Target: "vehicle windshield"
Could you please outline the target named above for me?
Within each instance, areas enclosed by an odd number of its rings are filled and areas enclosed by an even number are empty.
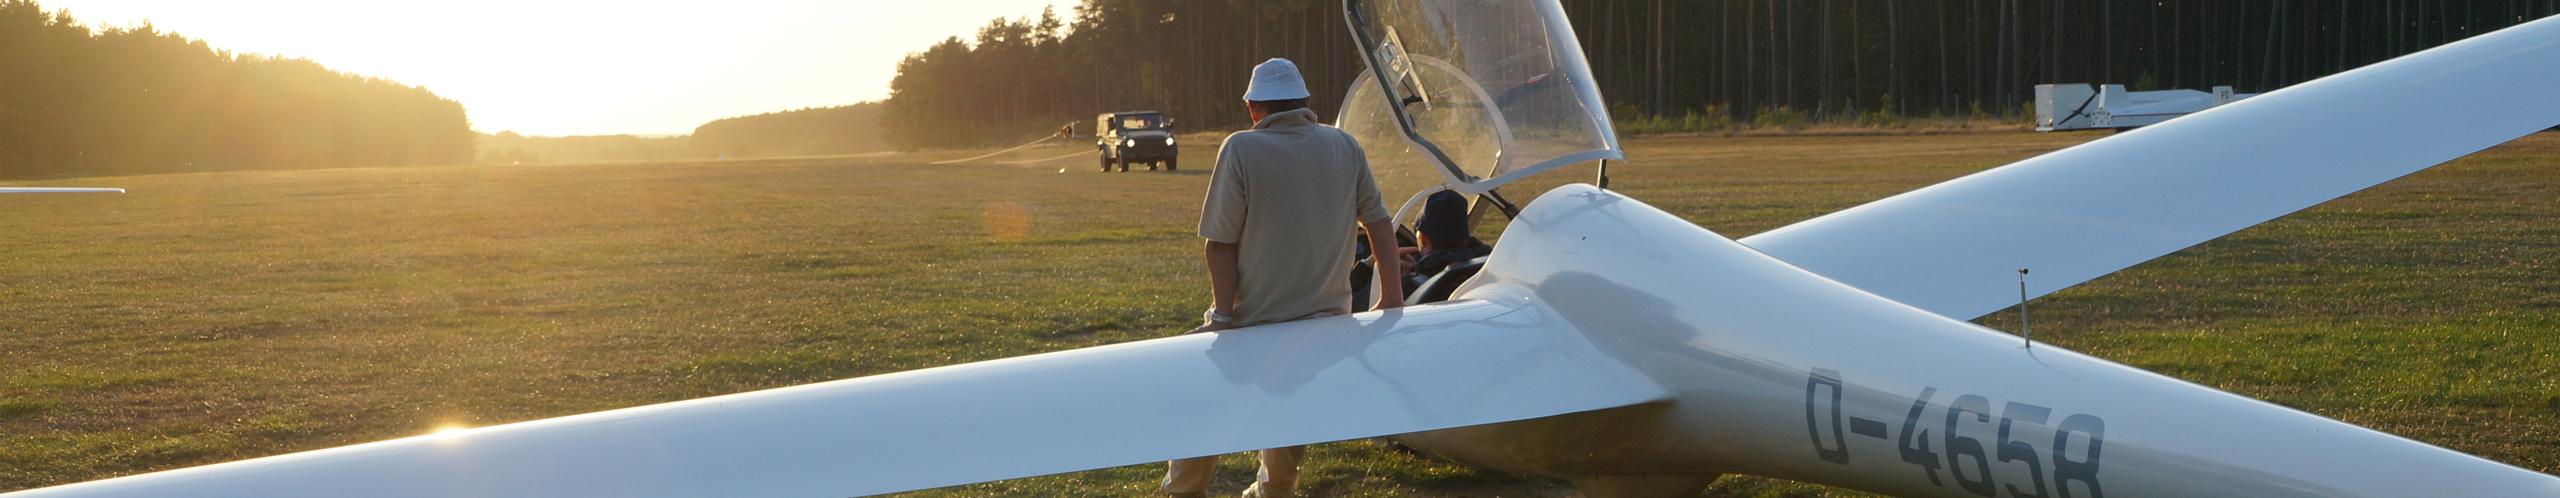
[[[1118,128],[1125,130],[1149,130],[1162,128],[1163,118],[1159,115],[1128,115],[1118,117]]]
[[[1401,162],[1437,171],[1449,187],[1471,195],[1517,179],[1564,165],[1624,158],[1578,42],[1558,0],[1491,2],[1475,0],[1352,0],[1346,4],[1357,44],[1369,69],[1352,86],[1336,125],[1355,136],[1370,154],[1372,166]]]

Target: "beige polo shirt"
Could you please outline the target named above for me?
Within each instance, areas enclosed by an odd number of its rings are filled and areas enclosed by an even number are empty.
[[[1223,143],[1203,206],[1199,235],[1210,240],[1238,245],[1240,277],[1232,324],[1240,327],[1348,313],[1354,235],[1358,222],[1389,218],[1363,150],[1345,131],[1317,123],[1313,111],[1301,109],[1268,115],[1251,130],[1230,135]]]

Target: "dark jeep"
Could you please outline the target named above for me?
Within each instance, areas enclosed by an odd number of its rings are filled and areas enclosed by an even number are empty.
[[[1178,152],[1171,121],[1156,111],[1128,111],[1102,114],[1097,119],[1097,147],[1101,150],[1100,165],[1104,172],[1112,171],[1115,164],[1125,173],[1131,163],[1146,163],[1149,170],[1156,170],[1158,163],[1167,171],[1176,170]]]

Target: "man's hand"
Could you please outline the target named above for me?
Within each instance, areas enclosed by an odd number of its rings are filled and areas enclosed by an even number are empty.
[[[1210,321],[1205,323],[1194,329],[1183,333],[1182,335],[1186,335],[1227,330],[1233,328],[1231,323]]]
[[[1377,304],[1371,310],[1381,310],[1399,308],[1405,307],[1405,298],[1401,288],[1397,287],[1395,292],[1388,294],[1382,294]],[[1391,285],[1400,285],[1400,283]],[[1388,286],[1380,286],[1383,288]]]
[[[1240,282],[1240,249],[1237,245],[1210,240],[1204,242],[1205,263],[1210,272],[1212,292],[1211,310],[1223,310],[1220,315],[1225,316],[1229,313],[1235,313],[1235,298]],[[1231,324],[1212,320],[1184,334],[1211,332],[1232,328]]]

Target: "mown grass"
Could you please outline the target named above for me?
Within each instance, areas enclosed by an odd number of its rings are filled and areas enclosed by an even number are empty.
[[[954,154],[680,164],[333,170],[127,177],[41,184],[126,186],[130,195],[0,195],[0,490],[50,485],[427,433],[439,427],[485,425],[1170,335],[1191,325],[1207,295],[1192,229],[1205,173],[1097,174],[1078,159],[1031,166],[923,165]],[[2560,138],[2545,133],[2041,299],[2035,309],[2039,338],[2115,360],[2550,473],[2560,466],[2560,413],[2553,261]],[[1742,236],[2093,138],[2097,134],[1985,134],[1941,136],[1681,138],[1629,140],[1634,162],[1612,167],[1614,187],[1731,236]],[[1572,495],[1560,481],[1459,467],[1357,441],[1317,446],[1303,486],[1315,497]],[[919,496],[1149,496],[1161,467],[1147,465],[920,492]],[[1855,495],[1808,485],[1733,476],[1714,492],[1734,496]],[[1553,184],[1588,180],[1584,170],[1558,172],[1506,190],[1523,203]],[[1217,492],[1236,492],[1252,472],[1250,456],[1228,456]],[[1410,192],[1431,178],[1425,172],[1380,172],[1389,192]],[[1983,321],[2007,329],[2007,313]]]

